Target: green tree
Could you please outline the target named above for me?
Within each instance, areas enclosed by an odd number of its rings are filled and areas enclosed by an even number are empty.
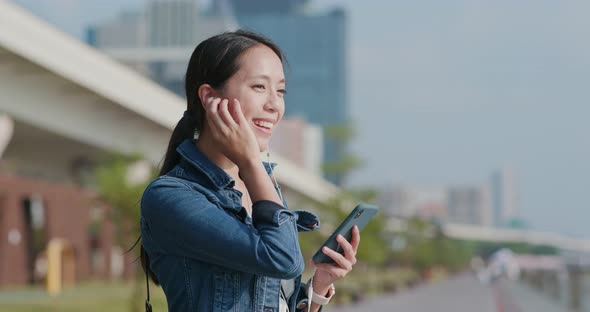
[[[132,178],[134,166],[139,165],[147,164],[139,155],[128,156],[120,155],[112,155],[97,167],[96,172],[98,188],[102,198],[113,207],[111,217],[116,226],[119,242],[120,244],[125,245],[129,236],[133,236],[139,233],[139,202],[142,194],[147,185],[154,176],[156,172],[152,168],[148,168],[149,172],[143,179]]]
[[[119,245],[124,246],[131,246],[139,235],[140,231],[139,227],[140,209],[139,203],[144,190],[149,182],[155,177],[156,171],[151,167],[138,155],[129,156],[119,155],[112,155],[98,166],[96,170],[97,183],[100,195],[112,208],[110,216],[115,224],[116,236]],[[130,311],[134,312],[141,311],[142,307],[144,286],[144,274],[135,274],[134,290],[130,299]],[[139,258],[139,248],[133,250],[135,256]],[[134,268],[139,269],[139,264]]]
[[[335,147],[337,156],[336,159],[322,164],[322,170],[327,176],[332,178],[337,185],[343,185],[350,173],[362,166],[362,161],[355,155],[351,154],[348,150],[349,143],[354,138],[356,134],[354,126],[352,122],[348,121],[342,123],[323,126],[325,139]]]

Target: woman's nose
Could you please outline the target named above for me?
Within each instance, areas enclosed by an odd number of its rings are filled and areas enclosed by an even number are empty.
[[[278,92],[275,91],[270,94],[266,103],[266,109],[273,111],[274,111],[278,110],[279,102],[280,101],[279,97]]]

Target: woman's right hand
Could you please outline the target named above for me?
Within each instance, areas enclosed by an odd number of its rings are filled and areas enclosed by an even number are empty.
[[[205,106],[207,123],[212,131],[211,135],[221,148],[225,156],[233,162],[240,168],[247,165],[254,160],[258,161],[260,150],[257,139],[251,127],[242,112],[240,104],[238,100],[234,98],[231,102],[227,99],[223,99],[218,97],[210,97]]]

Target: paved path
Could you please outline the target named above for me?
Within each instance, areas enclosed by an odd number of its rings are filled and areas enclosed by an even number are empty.
[[[358,304],[343,306],[326,306],[324,311],[331,312],[376,312],[380,311],[423,312],[560,312],[572,312],[562,303],[529,287],[525,284],[501,280],[493,285],[482,285],[473,276],[466,274],[448,280],[430,285],[422,286],[393,295],[379,297],[367,300]]]
[[[419,312],[497,312],[493,289],[489,286],[482,285],[476,279],[469,275],[461,275],[461,276],[444,281],[424,286],[420,286],[411,290],[403,291],[394,295],[380,297],[368,300],[356,305],[336,307],[325,306],[324,311],[331,312],[373,312],[384,311]]]

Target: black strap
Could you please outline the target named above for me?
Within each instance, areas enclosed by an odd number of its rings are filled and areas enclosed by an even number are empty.
[[[145,269],[146,275],[146,282],[147,298],[145,302],[145,308],[146,312],[152,312],[152,307],[150,303],[149,283],[149,265],[150,267],[149,261],[147,255],[144,250],[146,262],[146,271]]]

